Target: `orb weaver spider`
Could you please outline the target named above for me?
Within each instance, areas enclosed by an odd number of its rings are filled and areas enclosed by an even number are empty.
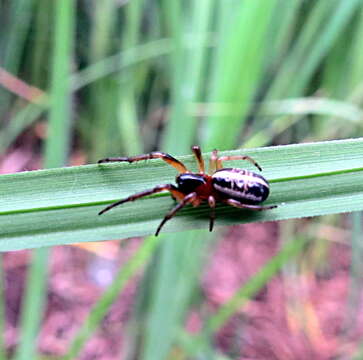
[[[193,145],[192,150],[198,166],[198,173],[194,173],[188,170],[184,164],[167,153],[161,152],[154,152],[131,157],[110,157],[99,160],[98,163],[113,162],[133,162],[159,158],[175,168],[179,173],[176,177],[176,186],[173,184],[162,184],[127,197],[111,204],[98,213],[101,215],[119,205],[156,193],[164,191],[169,191],[174,199],[179,203],[167,213],[159,225],[154,235],[157,236],[164,225],[168,221],[180,210],[189,203],[196,208],[205,200],[211,209],[209,227],[209,231],[213,230],[215,218],[215,208],[218,201],[235,207],[259,211],[272,209],[277,207],[276,205],[268,206],[263,206],[259,204],[266,200],[269,194],[269,183],[263,176],[247,170],[238,168],[223,168],[223,162],[230,160],[247,160],[262,171],[261,167],[251,157],[244,155],[222,156],[218,158],[218,151],[214,150],[211,155],[209,165],[209,175],[205,171],[205,166],[200,147]]]

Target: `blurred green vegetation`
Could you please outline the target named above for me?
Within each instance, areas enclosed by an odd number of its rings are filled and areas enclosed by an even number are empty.
[[[214,148],[228,149],[362,136],[363,62],[361,47],[363,40],[363,0],[286,1],[282,0],[216,0],[182,1],[161,0],[97,1],[0,0],[0,19],[0,151],[1,157],[18,145],[24,133],[34,131],[34,123],[47,122],[48,139],[44,149],[46,167],[61,167],[75,149],[84,149],[90,162],[106,156],[126,154],[131,155],[158,149],[178,155],[187,154],[192,144],[200,144],[206,152]],[[109,304],[112,297],[147,259],[151,259],[139,292],[139,299],[129,336],[133,339],[128,359],[156,360],[171,359],[173,346],[183,347],[178,359],[196,358],[221,359],[221,355],[213,343],[214,332],[227,320],[227,316],[217,315],[208,322],[215,325],[205,329],[202,345],[195,345],[186,333],[181,334],[188,309],[202,300],[199,288],[199,274],[215,241],[213,236],[191,231],[169,235],[158,244],[150,237],[137,258],[119,276],[103,303],[94,309],[69,351],[68,358],[75,358]],[[16,358],[36,358],[35,340],[42,312],[34,313],[34,302],[41,304],[45,293],[41,270],[46,262],[46,254],[35,256],[24,309],[22,344]],[[247,285],[235,295],[252,296],[290,259],[302,250],[301,244],[312,238],[311,233],[297,235],[290,229],[283,229],[284,250],[263,269],[265,275],[257,275],[255,285]],[[357,269],[361,268],[360,259],[355,256],[352,260],[352,293],[348,311],[350,322],[356,305],[357,289],[363,289]],[[357,240],[360,230],[360,217],[355,215],[352,219],[352,238]],[[230,303],[219,314],[237,311]],[[339,227],[339,217],[323,220]],[[296,238],[295,248],[286,241]],[[356,240],[351,245],[360,251]],[[311,242],[308,247],[320,246]],[[0,356],[6,357],[1,348]]]

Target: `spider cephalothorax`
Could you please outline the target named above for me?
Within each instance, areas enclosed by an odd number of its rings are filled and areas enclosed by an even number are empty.
[[[196,158],[199,172],[195,173],[188,171],[185,165],[170,155],[162,152],[154,152],[132,157],[128,157],[106,158],[99,161],[99,163],[110,162],[132,162],[150,159],[160,158],[175,168],[179,173],[176,178],[176,186],[172,184],[168,184],[158,185],[151,189],[140,192],[111,204],[102,210],[99,214],[100,215],[114,207],[130,201],[162,191],[169,191],[178,202],[176,206],[168,212],[158,227],[155,234],[157,236],[165,222],[171,218],[188,203],[198,207],[205,200],[211,208],[209,230],[212,231],[215,217],[215,211],[216,203],[221,202],[239,208],[243,208],[260,211],[270,209],[277,207],[276,205],[268,206],[259,205],[269,196],[269,185],[266,179],[260,175],[244,169],[236,168],[223,168],[223,161],[232,160],[246,160],[255,165],[261,172],[261,168],[251,157],[243,155],[227,156],[218,157],[217,150],[214,150],[210,158],[209,170],[209,174],[205,173],[205,166],[201,151],[199,146],[193,146],[192,150]]]

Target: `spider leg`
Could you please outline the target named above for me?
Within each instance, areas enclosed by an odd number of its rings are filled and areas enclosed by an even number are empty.
[[[261,171],[262,171],[262,169],[254,159],[248,156],[244,155],[235,155],[233,156],[223,156],[217,159],[217,168],[218,170],[223,168],[223,161],[234,160],[246,160],[250,162],[255,166]]]
[[[181,193],[174,185],[170,184],[166,184],[164,185],[159,185],[151,189],[146,190],[135,194],[128,197],[115,202],[109,205],[101,211],[100,211],[98,215],[101,215],[106,212],[115,207],[127,202],[136,200],[143,197],[159,192],[166,190],[170,192],[175,198],[181,200],[184,198],[184,194]]]
[[[99,160],[98,163],[113,162],[127,162],[131,163],[133,162],[151,159],[155,159],[159,158],[175,168],[179,173],[184,173],[188,172],[188,171],[184,164],[179,161],[170,155],[166,153],[162,152],[151,152],[153,153],[138,155],[139,156],[127,157],[110,157]]]
[[[193,152],[197,162],[199,171],[200,173],[204,173],[205,171],[205,169],[204,160],[202,156],[200,147],[198,146],[193,146],[192,149]]]
[[[197,194],[194,192],[187,195],[183,198],[179,204],[178,204],[172,209],[168,212],[162,221],[159,225],[156,231],[155,236],[158,236],[159,233],[164,224],[169,220],[181,209],[186,205],[189,203],[193,202],[197,197]]]
[[[210,216],[209,231],[211,232],[213,229],[215,217],[215,213],[216,201],[215,199],[211,194],[208,198],[208,205],[209,205],[211,209]]]
[[[258,211],[267,210],[275,208],[277,208],[277,206],[276,205],[268,206],[256,205],[244,204],[236,200],[232,199],[227,199],[223,201],[228,204],[237,208],[243,208]]]
[[[209,174],[212,175],[217,169],[218,155],[218,151],[215,149],[214,149],[211,154],[209,162]]]

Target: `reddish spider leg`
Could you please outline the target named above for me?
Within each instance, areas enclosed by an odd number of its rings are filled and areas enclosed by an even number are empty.
[[[155,159],[159,158],[175,168],[179,173],[184,173],[188,172],[188,171],[184,164],[179,161],[170,155],[166,153],[160,152],[151,152],[153,153],[138,155],[139,156],[127,157],[116,157],[112,158],[112,157],[102,159],[98,161],[98,163],[111,162],[127,162],[131,163],[133,162],[151,159]]]
[[[135,194],[111,204],[98,213],[101,215],[106,212],[115,207],[130,201],[133,201],[152,194],[164,191],[169,191],[178,202],[180,203],[172,209],[165,217],[157,229],[155,235],[158,235],[163,225],[181,209],[187,204],[194,201],[196,198],[196,193],[189,194],[186,196],[181,192],[172,184],[167,184],[163,185],[159,185],[153,188]],[[188,171],[184,164],[179,161],[170,155],[162,152],[151,152],[153,153],[130,157],[123,157],[107,158],[99,160],[98,163],[111,162],[128,162],[130,163],[144,160],[160,158],[176,169],[180,173],[186,173]]]
[[[204,160],[202,156],[200,147],[198,146],[193,146],[192,149],[193,152],[197,161],[199,172],[200,173],[204,174],[205,172],[205,167]],[[213,229],[215,217],[215,213],[216,201],[214,197],[215,196],[210,195],[208,198],[208,204],[211,209],[210,215],[209,230],[210,231],[214,230]]]
[[[256,205],[244,204],[239,202],[239,201],[232,199],[231,199],[224,200],[224,202],[229,205],[233,206],[237,208],[243,208],[258,211],[267,210],[272,209],[277,207],[276,205],[268,206]]]
[[[145,190],[141,192],[131,195],[128,197],[115,202],[109,205],[101,211],[100,211],[98,215],[101,215],[106,212],[115,207],[127,202],[136,200],[143,197],[167,190],[168,191],[179,201],[183,200],[185,195],[178,190],[177,189],[174,185],[170,184],[165,184],[163,185],[158,185],[151,189]]]
[[[169,220],[181,209],[186,205],[193,202],[197,197],[197,193],[192,193],[185,196],[184,194],[177,190],[175,186],[171,184],[161,185],[157,186],[152,189],[146,190],[135,194],[111,204],[101,211],[99,214],[100,215],[113,208],[127,202],[136,200],[143,197],[159,192],[167,190],[178,200],[180,201],[172,210],[168,212],[158,227],[154,236],[158,236],[159,233],[164,224]]]
[[[196,159],[199,171],[199,173],[203,173],[202,174],[206,171],[205,170],[204,160],[202,156],[200,147],[198,146],[192,146],[192,150]]]
[[[155,236],[158,236],[159,233],[165,223],[169,220],[180,210],[186,205],[193,202],[193,201],[197,199],[197,194],[194,192],[187,195],[172,209],[168,212],[162,221],[159,225],[156,231]]]
[[[217,170],[219,170],[223,168],[223,161],[234,160],[246,160],[253,164],[255,166],[261,171],[262,171],[262,169],[255,160],[248,156],[244,155],[235,155],[233,156],[224,156],[217,158]]]
[[[224,156],[218,157],[218,152],[217,150],[213,150],[210,158],[209,169],[209,173],[211,176],[214,172],[223,168],[223,161],[234,160],[246,160],[253,164],[255,166],[261,171],[262,171],[262,169],[254,159],[248,156],[244,155],[240,155]]]

